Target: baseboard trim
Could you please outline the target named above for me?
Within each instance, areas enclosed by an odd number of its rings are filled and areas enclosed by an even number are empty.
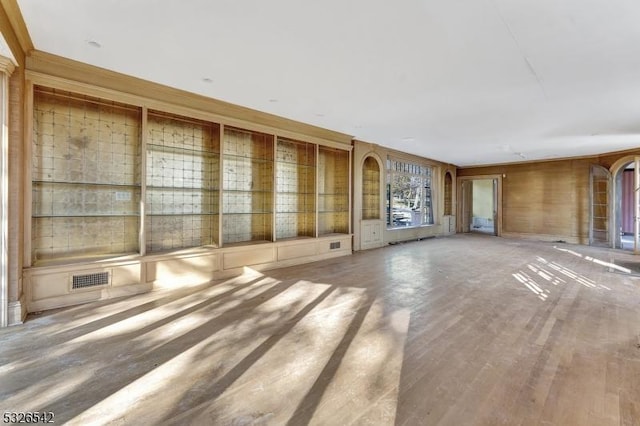
[[[8,307],[8,326],[17,325],[24,323],[27,315],[26,300],[24,292],[17,301],[9,302]]]
[[[500,236],[506,238],[512,238],[535,241],[552,242],[563,242],[573,244],[588,244],[588,242],[581,238],[563,235],[523,233],[509,232],[504,232],[504,230]]]

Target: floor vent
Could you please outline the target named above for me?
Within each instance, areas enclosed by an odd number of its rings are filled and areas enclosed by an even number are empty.
[[[337,242],[331,242],[330,245],[330,250],[337,249],[339,249],[341,245],[339,241]]]
[[[98,273],[87,274],[81,275],[74,275],[72,278],[72,289],[81,289],[90,287],[108,285],[109,283],[109,272],[100,272]]]

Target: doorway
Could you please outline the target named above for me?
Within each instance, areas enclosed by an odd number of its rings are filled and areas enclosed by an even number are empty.
[[[636,254],[640,254],[640,156],[627,156],[616,161],[609,169],[598,166],[592,166],[591,175],[591,216],[590,243],[594,245],[605,245],[609,247],[631,251]],[[598,216],[602,217],[602,227],[606,232],[606,242],[603,237],[599,242],[597,236]],[[603,188],[608,183],[604,196],[598,197],[598,187]]]
[[[460,187],[461,199],[459,205],[461,210],[460,217],[462,218],[460,226],[460,232],[465,233],[477,233],[498,236],[501,232],[500,222],[501,214],[501,205],[500,200],[501,188],[501,178],[496,176],[487,176],[485,177],[468,177],[460,178],[459,183]]]
[[[617,197],[617,214],[619,218],[619,225],[620,239],[619,248],[626,250],[634,250],[634,180],[635,170],[634,163],[629,163],[624,169],[620,170],[616,177],[619,189],[619,197]]]
[[[636,253],[640,252],[640,247],[638,223],[636,218],[640,216],[638,213],[640,205],[640,201],[637,190],[640,186],[640,158],[636,157],[631,161],[627,160],[616,168],[612,168],[613,173],[610,174],[614,184],[613,197],[613,212],[614,224],[613,228],[614,234],[613,239],[614,247]]]

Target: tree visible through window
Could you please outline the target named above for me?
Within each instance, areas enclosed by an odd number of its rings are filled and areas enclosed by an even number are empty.
[[[392,228],[433,224],[432,186],[432,167],[410,163],[388,158],[387,163],[387,227]]]

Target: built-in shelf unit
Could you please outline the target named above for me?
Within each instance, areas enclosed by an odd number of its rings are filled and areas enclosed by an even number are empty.
[[[279,137],[277,145],[276,184],[276,236],[278,240],[301,237],[316,237],[316,232],[316,145],[309,143],[295,141]]]
[[[362,189],[362,219],[367,220],[380,219],[381,203],[380,169],[377,161],[372,157],[367,157],[364,162],[363,166]]]
[[[216,246],[218,242],[219,218],[219,176],[220,162],[219,125],[197,120],[174,116],[150,110],[147,116],[146,165],[146,210],[145,219],[146,251],[149,253],[182,248],[205,246]]]
[[[350,168],[351,144],[347,136],[291,122],[296,131],[254,123],[249,119],[236,119],[135,96],[39,74],[30,74],[27,84],[29,113],[31,173],[25,184],[30,188],[25,216],[32,225],[25,228],[25,282],[28,310],[34,311],[149,290],[155,286],[193,284],[242,273],[248,267],[259,270],[351,254],[350,203]],[[288,120],[257,117],[281,125]],[[338,139],[322,139],[324,133]],[[307,141],[303,129],[311,131]]]
[[[349,152],[328,147],[319,147],[318,170],[318,231],[319,235],[324,235],[336,233],[349,233],[349,201],[350,169]]]
[[[32,164],[31,255],[34,264],[60,260],[120,255],[138,252],[138,232],[140,217],[141,180],[140,109],[123,104],[57,90],[38,87],[34,92]]]

